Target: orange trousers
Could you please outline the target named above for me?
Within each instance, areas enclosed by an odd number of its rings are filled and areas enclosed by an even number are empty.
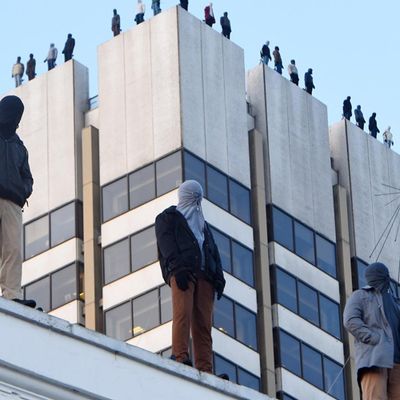
[[[365,400],[400,400],[400,364],[395,364],[393,369],[379,368],[364,372],[361,377],[362,399]]]

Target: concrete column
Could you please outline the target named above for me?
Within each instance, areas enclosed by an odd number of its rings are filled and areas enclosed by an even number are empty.
[[[264,171],[263,138],[261,133],[256,130],[252,130],[249,134],[250,146],[252,201],[252,211],[255,248],[255,278],[257,295],[258,311],[257,315],[258,317],[258,340],[261,365],[262,393],[263,392],[274,398],[276,394],[274,351],[272,324],[271,291],[269,268],[268,243],[266,207],[266,193]]]
[[[91,126],[83,129],[82,142],[83,188],[84,250],[84,267],[85,319],[85,326],[90,329],[103,332],[103,314],[101,305],[102,287],[102,278],[101,249],[98,240],[101,230],[100,203],[99,162],[99,137],[98,130]]]
[[[342,314],[347,300],[353,291],[352,277],[350,241],[349,220],[347,198],[347,192],[345,188],[339,185],[335,185],[333,189],[334,193],[334,199],[336,226],[337,247],[336,247],[338,267],[338,277],[340,284],[341,308]],[[355,364],[354,351],[354,346],[353,337],[343,328],[343,335],[344,351],[346,363],[345,368],[345,374],[347,394],[347,399],[352,400],[358,400],[360,396],[357,380],[357,372]]]

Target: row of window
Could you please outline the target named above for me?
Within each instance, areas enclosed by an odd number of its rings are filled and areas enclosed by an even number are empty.
[[[276,357],[278,365],[286,369],[327,393],[338,400],[345,400],[345,387],[343,371],[343,366],[337,363],[318,351],[309,346],[298,339],[287,333],[282,330],[276,330],[276,334],[278,341],[278,347]]]
[[[282,305],[337,338],[341,340],[341,324],[339,304],[335,302],[295,277],[278,267],[271,269],[272,274],[273,290],[273,301]]]
[[[335,244],[323,237],[275,206],[268,207],[269,219],[268,217],[269,227],[269,237],[270,241],[275,241],[288,249],[331,276],[336,278],[337,274],[336,259],[336,249]]]
[[[250,191],[246,188],[202,160],[188,152],[184,150],[182,159],[182,152],[178,151],[153,163],[139,169],[102,187],[102,214],[104,222],[124,213],[168,192],[178,187],[182,181],[182,169],[184,173],[184,180],[195,179],[202,185],[205,197],[212,202],[249,224],[251,223]]]
[[[60,269],[45,276],[34,282],[27,284],[24,288],[24,299],[34,299],[36,302],[38,307],[42,307],[45,312],[50,311],[77,299],[83,298],[83,265],[79,263],[74,263]]]
[[[82,238],[83,234],[83,230],[82,203],[74,201],[47,214],[24,225],[24,259],[26,260],[55,246],[74,237]]]
[[[293,397],[283,392],[278,392],[277,394],[277,398],[281,400],[298,400]]]

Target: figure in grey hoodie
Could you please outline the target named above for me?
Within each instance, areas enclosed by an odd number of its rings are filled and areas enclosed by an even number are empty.
[[[344,312],[344,327],[355,337],[355,353],[358,381],[361,387],[363,400],[387,399],[392,400],[399,398],[400,390],[400,310],[399,301],[391,292],[389,270],[383,263],[376,262],[366,268],[365,275],[368,285],[354,292],[347,302]]]

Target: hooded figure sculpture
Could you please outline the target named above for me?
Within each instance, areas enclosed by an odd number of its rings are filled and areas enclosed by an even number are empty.
[[[389,399],[397,399],[400,391],[400,310],[398,301],[390,291],[390,277],[388,269],[384,264],[377,262],[366,267],[365,276],[368,286],[354,292],[347,302],[344,312],[344,327],[355,337],[355,354],[358,379],[363,395],[363,400]]]
[[[209,228],[204,218],[201,204],[203,196],[203,191],[201,186],[197,181],[189,180],[181,184],[178,191],[178,205],[169,207],[157,216],[155,225],[159,260],[163,276],[166,283],[171,286],[172,294],[173,321],[172,334],[172,358],[179,362],[191,365],[189,357],[189,343],[190,331],[192,332],[195,367],[201,371],[212,373],[212,340],[211,335],[214,294],[217,293],[217,299],[221,298],[225,284],[219,252]]]

